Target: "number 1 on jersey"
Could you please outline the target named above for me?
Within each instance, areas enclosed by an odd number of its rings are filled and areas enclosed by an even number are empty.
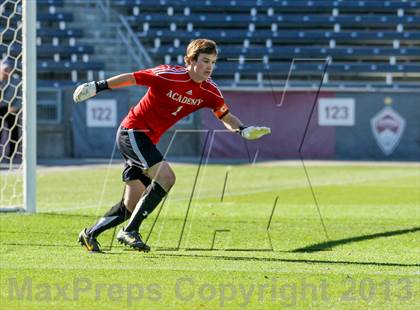
[[[183,106],[179,106],[177,110],[171,114],[175,116],[176,116],[178,112],[180,112],[182,110]]]

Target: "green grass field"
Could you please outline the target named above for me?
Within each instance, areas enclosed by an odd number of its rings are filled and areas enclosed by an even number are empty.
[[[191,194],[197,169],[196,165],[175,165],[177,183],[163,205],[157,209],[142,227],[142,233],[153,250],[146,254],[129,250],[112,241],[114,231],[108,231],[99,237],[106,254],[90,254],[76,243],[79,231],[93,222],[121,197],[120,167],[85,167],[58,169],[40,169],[38,173],[38,213],[34,215],[16,214],[0,214],[1,234],[0,246],[1,288],[0,309],[287,309],[419,309],[420,273],[419,250],[420,174],[419,165],[409,164],[390,165],[308,164],[307,169],[316,199],[323,216],[329,239],[325,235],[303,167],[300,163],[287,165],[210,165],[201,169],[192,200]],[[227,170],[229,171],[223,201],[221,197]]]

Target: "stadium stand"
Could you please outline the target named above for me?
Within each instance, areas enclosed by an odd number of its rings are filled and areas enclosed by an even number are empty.
[[[79,80],[94,76],[94,72],[100,71],[104,69],[104,64],[99,62],[92,61],[90,56],[94,54],[94,47],[92,46],[78,44],[78,39],[82,38],[84,34],[82,29],[68,27],[68,23],[74,20],[72,13],[65,12],[61,12],[65,5],[65,0],[37,0],[37,60],[38,80],[40,85],[58,87],[64,84],[73,84]],[[13,40],[15,34],[13,29],[6,29],[7,24],[7,19],[2,19],[2,25],[0,25],[1,40],[0,49],[1,58],[16,58],[21,52],[21,40]],[[9,6],[5,6],[5,10],[11,10],[16,8]],[[2,14],[8,16],[7,11]]]
[[[404,87],[416,84],[420,76],[420,3],[416,1],[302,1],[258,0],[226,1],[204,0],[199,1],[173,0],[112,0],[108,9],[118,13],[130,25],[139,41],[143,45],[155,64],[166,63],[182,64],[185,47],[192,38],[206,37],[216,40],[220,47],[220,55],[214,77],[221,85],[245,86],[249,85],[266,86],[273,83],[282,85],[290,69],[292,82],[309,86],[318,81],[326,59],[331,59],[326,80],[328,86],[378,85],[387,87]],[[54,86],[71,85],[78,82],[104,75],[104,71],[109,72],[109,64],[98,57],[95,43],[86,44],[85,27],[78,28],[72,8],[73,0],[38,0],[37,28],[38,70],[39,83],[44,86]],[[20,53],[21,47],[18,40],[11,44],[13,32],[3,30],[6,25],[0,25],[2,40],[0,55],[16,55]]]
[[[182,64],[186,46],[192,39],[205,37],[216,40],[220,50],[219,57],[213,77],[217,84],[227,90],[271,90],[273,86],[280,90],[285,85],[296,90],[317,89],[328,62],[323,88],[341,91],[363,92],[388,90],[411,91],[419,89],[420,73],[420,1],[409,0],[365,1],[323,0],[316,1],[286,0],[187,0],[37,0],[37,67],[38,71],[37,114],[41,141],[56,141],[40,147],[39,156],[72,156],[70,131],[73,108],[71,94],[76,84],[163,63]],[[7,26],[7,10],[17,10],[6,6],[0,21],[0,58],[10,57],[19,68],[21,59],[21,40],[14,38],[14,30]],[[144,88],[132,88],[120,96],[141,97]],[[48,149],[54,143],[54,150]]]
[[[325,58],[330,58],[327,83],[331,86],[375,85],[401,87],[418,82],[420,54],[420,5],[418,1],[249,1],[204,1],[164,0],[159,1],[143,0],[114,0],[111,6],[125,16],[140,40],[152,56],[155,63],[177,63],[182,64],[185,47],[192,38],[208,37],[217,41],[220,46],[220,57],[214,77],[222,84],[235,86],[256,84],[264,87],[269,79],[282,84],[290,68],[292,59],[295,59],[292,78],[298,85],[310,84],[319,79]]]
[[[54,86],[58,87],[67,84],[75,83],[81,80],[85,80],[94,77],[95,73],[104,70],[104,64],[91,59],[91,55],[95,53],[94,47],[89,45],[79,44],[79,39],[83,37],[84,33],[82,29],[67,26],[74,21],[74,13],[63,11],[66,3],[64,0],[38,0],[37,27],[37,54],[38,62],[37,66],[39,82],[44,86]]]

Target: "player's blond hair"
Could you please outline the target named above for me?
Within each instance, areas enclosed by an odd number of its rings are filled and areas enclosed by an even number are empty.
[[[197,60],[200,53],[211,54],[217,55],[218,54],[217,47],[216,43],[214,41],[207,39],[196,39],[192,41],[188,45],[184,59],[186,66],[190,65],[192,61]]]

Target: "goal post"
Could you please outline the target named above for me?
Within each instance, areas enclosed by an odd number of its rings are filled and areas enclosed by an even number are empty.
[[[24,207],[27,212],[32,213],[36,213],[36,135],[37,131],[36,120],[37,105],[36,94],[36,87],[37,83],[36,66],[37,62],[36,55],[36,1],[28,0],[23,0],[22,11],[22,20],[23,24],[22,37],[23,62],[22,66],[23,78],[23,152],[23,169],[24,177],[23,181],[24,199]]]
[[[1,142],[0,149],[0,212],[11,212],[22,211],[30,213],[36,213],[36,114],[37,110],[36,89],[37,80],[36,69],[36,1],[30,0],[1,0],[0,5],[0,39],[1,83],[1,93],[0,102],[1,106],[0,123]]]

